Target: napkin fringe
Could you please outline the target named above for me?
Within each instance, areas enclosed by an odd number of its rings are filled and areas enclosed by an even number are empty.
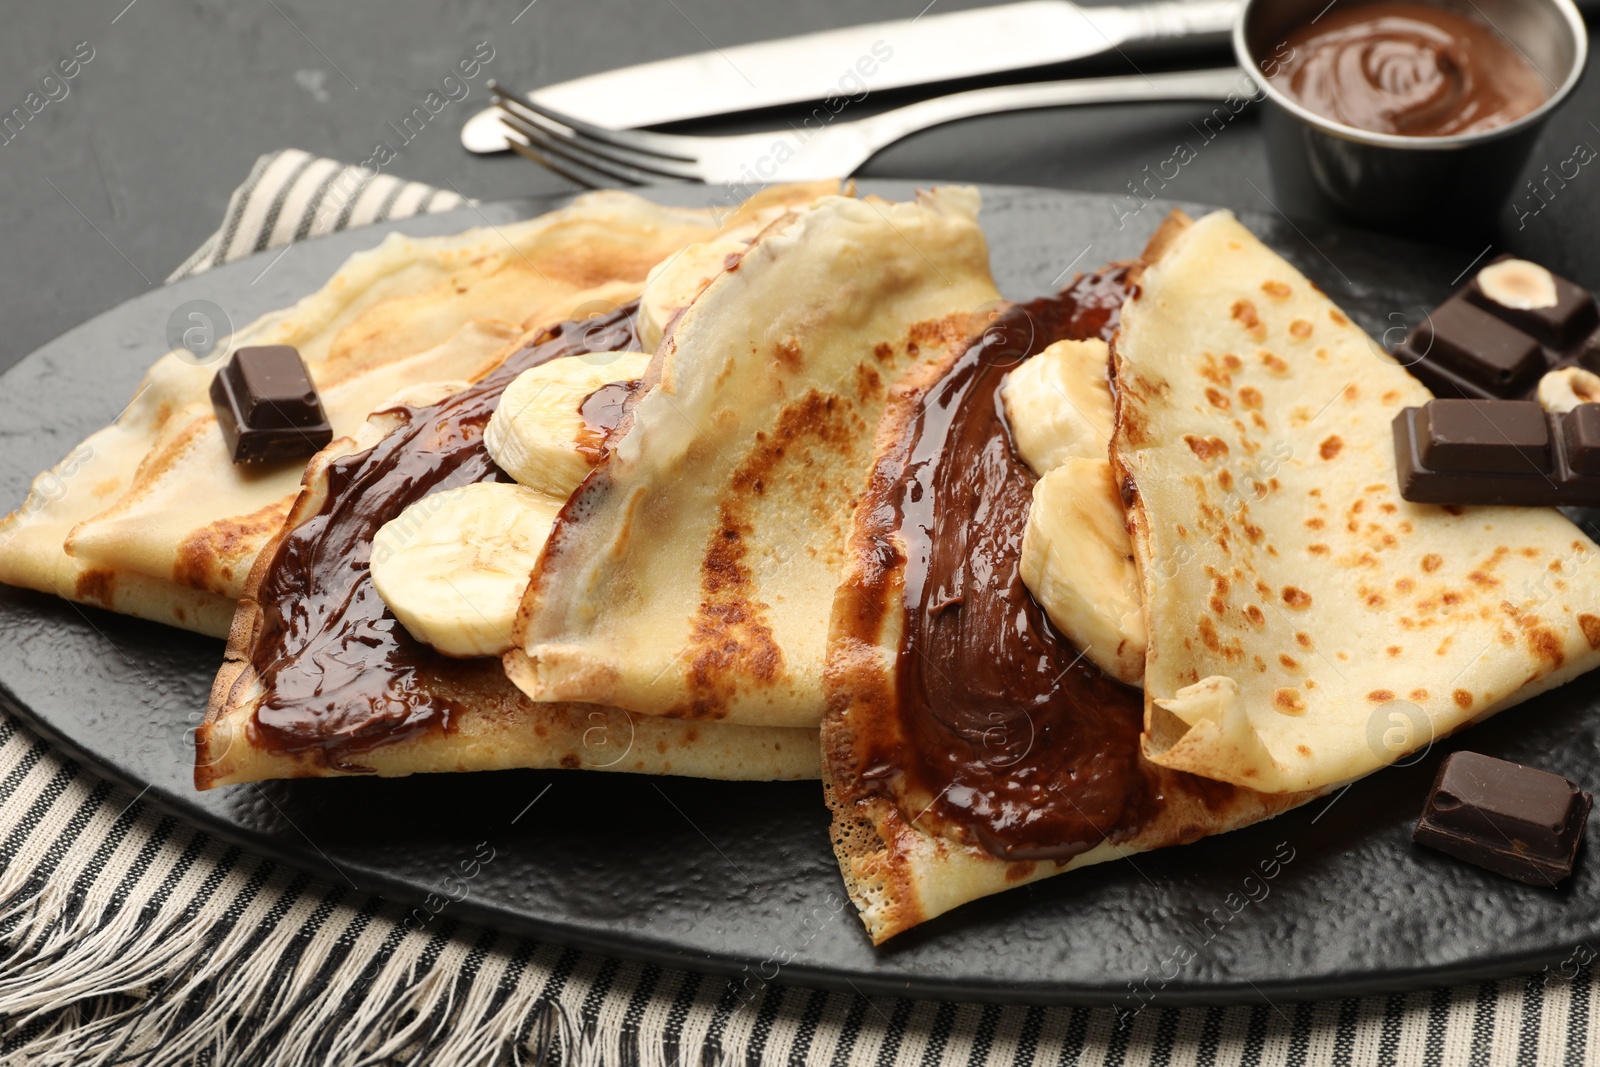
[[[489,967],[468,965],[452,975],[434,966],[438,953],[404,951],[413,938],[360,952],[346,942],[319,959],[299,922],[244,923],[235,902],[134,906],[108,895],[96,898],[10,867],[0,877],[0,1062],[34,1065],[72,1065],[224,1063],[234,1067],[272,1067],[305,1063],[404,1064],[427,1061],[462,1065],[515,1063],[649,1067],[722,1063],[726,1059],[714,1040],[687,1054],[664,1036],[646,1044],[637,1029],[602,1027],[566,996],[533,995],[513,981],[519,968],[503,968],[498,981],[481,981]],[[280,895],[285,901],[304,897],[308,879],[290,878]],[[446,921],[428,942],[439,943],[462,929]],[[252,880],[265,881],[271,873],[263,863]]]

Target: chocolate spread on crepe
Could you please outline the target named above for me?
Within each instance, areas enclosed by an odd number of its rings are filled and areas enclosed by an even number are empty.
[[[636,321],[626,307],[609,316],[528,332],[504,366],[473,385],[442,383],[415,386],[370,419],[356,436],[337,439],[308,466],[304,489],[283,528],[257,561],[233,626],[226,659],[215,683],[205,723],[196,731],[196,785],[201,788],[274,778],[373,773],[384,776],[514,768],[574,768],[743,780],[810,778],[818,775],[818,738],[813,730],[682,723],[589,704],[531,702],[504,677],[498,658],[455,659],[416,642],[380,600],[367,569],[372,531],[431,493],[504,479],[481,442],[484,428],[504,389],[520,372],[555,359],[630,346]],[[591,407],[591,418],[627,420],[627,409],[604,403]],[[590,423],[598,445],[606,427]]]
[[[1060,294],[1007,310],[926,395],[912,422],[909,458],[876,518],[885,551],[892,531],[903,541],[905,627],[896,665],[898,701],[877,729],[856,734],[854,753],[861,781],[894,800],[907,818],[943,823],[946,834],[976,842],[998,858],[1066,860],[1103,842],[1124,840],[1153,817],[1173,774],[1140,758],[1143,695],[1105,674],[1053,628],[1019,576],[1021,545],[1035,479],[1012,445],[998,391],[1009,370],[1057,340],[1110,339],[1129,286],[1128,267],[1117,267],[1081,277]],[[1194,778],[1187,784],[1205,798],[1227,801],[1235,787]],[[889,582],[859,594],[899,611]]]
[[[1071,870],[1238,829],[1301,805],[1323,790],[1270,794],[1153,764],[1140,752],[1141,697],[1092,666],[1035,605],[1018,574],[1033,473],[1016,451],[1000,384],[1024,358],[1062,340],[1103,338],[1126,328],[1118,309],[1144,285],[1137,273],[1160,255],[1171,224],[1154,237],[1139,264],[1082,276],[1060,295],[1009,310],[977,341],[921,369],[899,386],[879,425],[870,477],[856,510],[829,630],[822,768],[834,846],[846,887],[874,944],[970,901]],[[1090,362],[1077,373],[1104,374]]]
[[[454,659],[413,639],[380,599],[367,571],[374,533],[410,505],[431,493],[481,481],[510,481],[489,458],[481,437],[503,391],[520,373],[558,358],[596,352],[640,350],[633,326],[636,301],[593,321],[553,326],[475,385],[429,408],[401,408],[402,425],[372,448],[334,461],[329,470],[330,492],[320,512],[283,536],[256,597],[262,608],[262,623],[250,657],[268,694],[256,710],[255,734],[263,746],[278,752],[318,751],[330,767],[358,771],[357,756],[428,729],[448,729],[460,706],[431,687],[416,685],[418,671],[467,676],[500,676],[497,658]],[[606,399],[582,407],[597,459],[606,434],[620,421],[628,388],[606,389]]]
[[[247,578],[204,723],[197,731],[196,785],[201,788],[274,778],[370,773],[385,776],[492,769],[565,767],[738,780],[797,779],[817,776],[819,755],[815,729],[697,724],[635,716],[609,703],[529,700],[506,678],[498,659],[454,659],[418,644],[381,602],[367,568],[372,534],[393,521],[403,537],[408,505],[421,523],[433,492],[509,488],[482,440],[491,416],[519,375],[566,354],[631,348],[630,367],[642,363],[636,336],[695,290],[683,271],[653,271],[638,311],[545,329],[541,318],[468,382],[421,378],[311,460],[296,498]],[[590,387],[570,392],[573,409],[551,410],[581,461],[569,473],[574,483],[605,454],[614,419],[631,422],[623,390]],[[835,192],[837,182],[769,189],[748,201],[708,238],[719,247],[746,238],[795,206]],[[546,503],[555,512],[568,493],[565,486]],[[685,258],[695,276],[703,264],[691,251]]]

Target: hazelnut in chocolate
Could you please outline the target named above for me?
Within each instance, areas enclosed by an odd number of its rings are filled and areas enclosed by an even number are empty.
[[[317,393],[297,349],[286,345],[240,347],[214,378],[210,392],[225,442],[235,463],[265,463],[308,458],[330,442],[333,436]]]
[[[1480,270],[1468,283],[1432,311],[1397,347],[1395,357],[1438,396],[1480,399],[1530,399],[1540,390],[1542,380],[1554,371],[1569,369],[1600,370],[1600,309],[1590,292],[1537,264],[1503,256]]]

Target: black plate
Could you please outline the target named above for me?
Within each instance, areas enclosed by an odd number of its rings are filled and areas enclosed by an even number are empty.
[[[1442,749],[1269,823],[1195,844],[1077,872],[971,904],[873,950],[846,901],[826,836],[827,817],[817,783],[719,783],[573,772],[502,772],[403,779],[301,780],[196,793],[191,786],[188,732],[202,715],[221,643],[0,586],[0,698],[55,742],[152,803],[258,852],[400,900],[456,898],[432,921],[467,919],[553,941],[663,964],[869,993],[1036,1003],[1224,1003],[1374,993],[1530,971],[1600,940],[1600,865],[1588,863],[1558,892],[1528,888],[1413,846],[1408,837]],[[0,380],[0,504],[21,501],[29,480],[118,413],[148,365],[164,351],[167,315],[188,298],[212,299],[241,324],[317,288],[349,253],[375,245],[389,231],[435,235],[524,218],[553,206],[547,202],[508,202],[333,236],[295,247],[264,274],[262,256],[133,299],[41,348]],[[1168,205],[1152,204],[1130,219],[1111,197],[992,186],[985,190],[984,222],[1001,291],[1018,299],[1050,291],[1078,271],[1136,253]],[[1375,336],[1392,339],[1448,291],[1469,257],[1259,214],[1244,221],[1325,289]],[[1471,748],[1552,769],[1595,790],[1600,712],[1591,681],[1578,681],[1469,732]],[[681,187],[651,194],[677,203],[732,203],[723,191]],[[494,855],[470,881],[450,881],[458,862]],[[865,183],[868,191],[904,197],[905,183]]]

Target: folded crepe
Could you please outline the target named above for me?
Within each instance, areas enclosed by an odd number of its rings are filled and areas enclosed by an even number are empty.
[[[978,340],[912,372],[888,405],[877,433],[871,480],[854,514],[844,575],[833,607],[827,653],[823,773],[836,852],[847,890],[875,944],[970,900],[1069,870],[1226,831],[1283,812],[1315,794],[1269,795],[1161,767],[1141,755],[1142,697],[1115,677],[1126,628],[1111,624],[1086,629],[1118,635],[1096,656],[1053,625],[1023,580],[1024,540],[1035,533],[1065,529],[1092,537],[1097,523],[1070,521],[1028,531],[1040,481],[1018,452],[1053,456],[1050,477],[1083,469],[1083,493],[1112,494],[1114,483],[1072,450],[1037,448],[1012,437],[1025,416],[1052,408],[1052,395],[1028,396],[1026,390],[1061,385],[1061,404],[1074,397],[1084,424],[1094,423],[1092,391],[1106,391],[1103,343],[1099,363],[1066,357],[1047,374],[1011,374],[1042,350],[1075,356],[1083,347],[1055,343],[1110,338],[1132,281],[1125,266],[1081,277],[1059,295],[1005,310]],[[1077,582],[1076,617],[1116,621],[1120,597],[1103,597],[1105,576],[1083,568],[1122,557],[1109,542],[1053,568],[1050,590]],[[1061,374],[1093,374],[1095,382],[1061,383]],[[1102,456],[1109,426],[1097,437]]]
[[[396,544],[420,534],[405,516],[442,507],[449,494],[510,481],[484,448],[484,430],[506,387],[524,373],[549,363],[636,348],[634,304],[605,315],[537,330],[479,382],[414,386],[387,401],[354,436],[337,439],[311,461],[303,490],[279,533],[260,555],[242,597],[205,721],[197,731],[196,786],[202,788],[268,778],[563,767],[736,779],[805,778],[817,775],[817,738],[814,730],[685,723],[589,705],[531,702],[506,679],[498,656],[448,656],[411,634],[387,605],[372,576],[377,531],[398,531]]]
[[[891,387],[909,370],[964,345],[976,312],[997,300],[973,190],[945,187],[903,204],[832,196],[774,222],[743,253],[736,253],[670,323],[621,438],[558,519],[524,599],[505,664],[508,676],[535,700],[596,702],[647,715],[775,727],[816,727],[821,716],[828,611],[839,577],[851,507],[866,478],[874,430]]]
[[[513,504],[530,495],[548,515],[561,508],[570,490],[607,452],[622,409],[603,403],[594,415],[589,401],[619,384],[625,397],[639,392],[623,369],[640,366],[641,339],[708,283],[710,270],[792,206],[837,190],[836,182],[769,190],[743,205],[717,232],[651,269],[642,311],[635,301],[590,318],[530,329],[476,381],[416,385],[385,401],[356,434],[333,441],[307,468],[303,493],[249,575],[205,722],[197,732],[196,784],[201,788],[266,778],[366,773],[385,775],[523,767],[568,767],[737,779],[806,778],[819,773],[815,729],[684,723],[591,704],[532,702],[507,680],[498,657],[481,655],[476,641],[497,636],[486,600],[512,581],[508,610],[520,600],[527,569],[514,574],[449,508],[464,492],[490,491],[482,533],[504,547],[506,531],[520,526]],[[418,571],[424,559],[438,559],[426,524],[438,518],[446,569]],[[428,555],[395,560],[420,544]]]
[[[718,231],[708,212],[665,208],[626,193],[593,193],[538,219],[441,238],[414,239],[392,234],[375,249],[352,256],[319,291],[236,332],[232,345],[289,344],[298,348],[319,388],[336,435],[351,435],[382,399],[407,382],[474,378],[490,368],[524,326],[560,321],[579,309],[629,301],[651,268],[686,245]],[[233,465],[223,445],[207,392],[217,365],[199,366],[169,353],[151,368],[125,412],[37,480],[25,504],[0,523],[0,581],[219,636],[224,635],[256,554],[277,531],[297,494],[304,465],[294,462],[260,471]],[[782,202],[797,194],[789,187],[770,194]]]
[[[1224,211],[1193,223],[1175,218],[1157,235],[1114,344],[1118,410],[1113,449],[1142,583],[1147,638],[1145,755],[1162,766],[1275,793],[1324,787],[1368,773],[1434,740],[1600,665],[1600,572],[1591,540],[1554,508],[1446,507],[1408,503],[1399,496],[1391,422],[1403,408],[1424,404],[1431,395],[1307,280]]]

